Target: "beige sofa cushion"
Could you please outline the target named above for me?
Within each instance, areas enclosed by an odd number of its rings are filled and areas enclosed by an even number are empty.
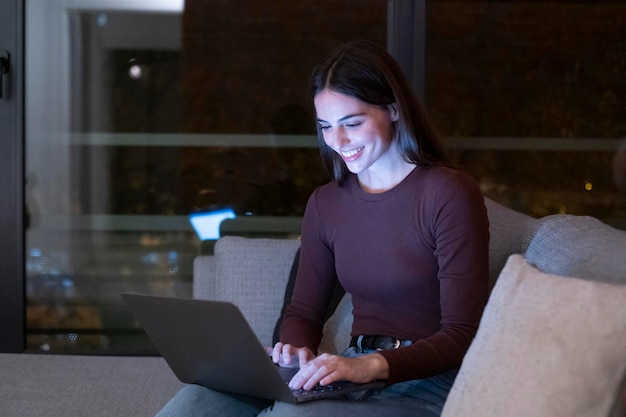
[[[341,299],[334,312],[326,322],[323,331],[323,336],[319,348],[319,353],[327,353],[336,354],[341,352],[349,346],[351,339],[351,333],[353,320],[352,309],[352,300],[350,294],[345,294]]]
[[[474,416],[574,417],[581,416],[608,416],[614,405],[619,386],[626,369],[626,286],[557,276],[543,273],[525,261],[521,255],[512,255],[507,262],[491,295],[475,339],[468,352],[443,410],[442,417]]]
[[[261,342],[265,346],[271,346],[274,330],[281,311],[285,295],[285,290],[293,264],[295,255],[299,247],[299,240],[277,239],[252,239],[240,237],[228,236],[219,240],[215,247],[215,299],[232,302],[240,308]]]

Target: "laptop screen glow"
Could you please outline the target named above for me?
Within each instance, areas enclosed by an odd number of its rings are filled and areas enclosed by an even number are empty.
[[[223,209],[208,211],[193,213],[189,215],[190,222],[196,234],[200,240],[216,240],[220,238],[220,225],[223,220],[237,218],[233,209],[227,208],[228,209]]]

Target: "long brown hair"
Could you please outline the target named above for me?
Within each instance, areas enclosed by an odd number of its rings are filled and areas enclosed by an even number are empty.
[[[310,93],[313,98],[325,89],[351,96],[370,104],[384,107],[395,103],[399,117],[394,124],[394,138],[398,143],[403,158],[408,162],[424,167],[439,165],[451,165],[436,134],[428,122],[424,112],[400,67],[391,55],[379,46],[367,41],[354,41],[341,46],[315,68],[310,80]],[[350,173],[340,156],[325,144],[322,133],[318,123],[317,134],[321,157],[328,171],[342,185]]]

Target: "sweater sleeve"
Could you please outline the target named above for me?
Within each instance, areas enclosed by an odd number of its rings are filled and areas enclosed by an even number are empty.
[[[321,341],[325,315],[337,280],[334,263],[334,257],[331,249],[323,238],[322,222],[319,216],[316,204],[317,192],[314,192],[309,199],[303,219],[301,239],[301,248],[299,265],[291,303],[287,306],[280,330],[280,341],[299,347],[306,347],[316,352]]]
[[[460,366],[463,358],[476,333],[481,316],[488,297],[488,263],[489,225],[484,200],[477,186],[470,177],[457,174],[442,183],[433,183],[427,195],[427,212],[420,214],[416,221],[422,222],[422,230],[430,230],[430,237],[439,268],[438,275],[440,291],[441,325],[439,331],[426,338],[416,341],[408,347],[380,352],[389,364],[390,369],[389,384],[412,379],[429,377]]]

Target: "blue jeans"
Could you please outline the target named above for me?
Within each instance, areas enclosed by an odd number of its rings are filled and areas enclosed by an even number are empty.
[[[295,405],[287,403],[216,391],[197,385],[188,385],[173,397],[157,415],[157,417],[187,416],[222,417],[262,416],[267,417],[307,416],[314,417],[326,416],[341,417],[355,416],[364,417],[438,417],[457,373],[457,369],[429,378],[398,383],[374,392],[364,392],[359,401],[351,400],[319,400]],[[341,353],[345,356],[353,357],[371,353],[352,347]]]

